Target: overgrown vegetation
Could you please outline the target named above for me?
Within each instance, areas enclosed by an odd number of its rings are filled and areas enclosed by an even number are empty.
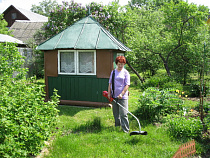
[[[136,116],[140,118],[142,120],[146,120],[150,122],[159,122],[161,118],[162,118],[168,114],[176,114],[181,112],[183,108],[183,102],[181,98],[176,94],[174,89],[159,90],[159,89],[151,87],[151,88],[146,89],[139,98],[139,102],[137,111],[135,111]]]
[[[23,64],[24,60],[20,54],[17,50],[16,45],[11,43],[7,43],[5,44],[0,44],[0,108],[0,157],[27,157],[30,155],[35,155],[40,152],[44,144],[44,141],[48,140],[51,134],[51,129],[55,126],[58,113],[56,107],[58,103],[58,96],[56,90],[51,98],[52,101],[44,102],[45,93],[43,90],[43,86],[35,84],[33,79],[25,79],[26,69],[21,68]]]

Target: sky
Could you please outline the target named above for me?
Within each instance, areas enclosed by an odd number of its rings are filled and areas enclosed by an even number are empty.
[[[32,4],[39,5],[39,2],[41,2],[44,0],[0,0],[0,13],[4,12],[10,5],[14,5],[15,6],[23,9],[30,10],[32,5]],[[74,0],[75,2],[82,3],[82,5],[83,5],[90,4],[88,3],[95,1],[93,2],[98,2],[98,3],[102,2],[104,5],[109,3],[110,2],[114,0]],[[187,1],[189,3],[193,3],[199,5],[204,5],[209,7],[210,9],[210,0],[184,0]],[[131,0],[119,0],[120,5],[125,5],[129,3],[127,2]],[[64,1],[70,2],[70,0],[55,0],[60,4]]]

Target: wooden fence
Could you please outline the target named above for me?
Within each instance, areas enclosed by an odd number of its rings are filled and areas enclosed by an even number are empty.
[[[196,151],[195,145],[195,141],[193,140],[191,141],[190,141],[180,146],[176,153],[174,154],[173,158],[182,158],[192,156]]]

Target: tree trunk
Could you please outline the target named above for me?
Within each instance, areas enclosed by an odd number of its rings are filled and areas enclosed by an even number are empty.
[[[130,64],[127,59],[126,62],[127,64],[131,69],[137,76],[141,82],[142,84],[144,81],[144,80],[139,74]]]
[[[166,70],[169,77],[171,76],[170,70],[168,66],[168,65],[167,61],[165,64],[164,62],[164,66]]]
[[[169,77],[171,76],[170,70],[168,66],[168,60],[165,60],[163,56],[161,55],[163,54],[158,53],[164,64],[164,66]],[[168,58],[167,57],[167,59],[168,59]]]

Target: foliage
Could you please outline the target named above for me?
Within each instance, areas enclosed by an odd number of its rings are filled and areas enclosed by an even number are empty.
[[[99,14],[94,14],[94,16],[100,23],[102,25],[109,31],[111,32],[113,36],[120,40],[122,43],[126,44],[126,37],[127,35],[126,28],[131,26],[132,17],[131,19],[130,16],[128,12],[130,12],[130,8],[126,7],[120,6],[118,1],[113,1],[108,5],[103,7],[103,9],[99,10],[102,12],[95,11],[97,12],[94,12]]]
[[[156,75],[155,75],[147,79],[143,85],[143,88],[146,89],[150,87],[157,87],[161,89],[162,89],[164,85],[170,81],[170,78],[167,76],[161,76],[158,74]],[[171,87],[167,87],[165,88],[169,88]],[[172,87],[170,88],[174,88],[176,87]]]
[[[183,85],[177,82],[176,81],[175,79],[171,77],[171,78],[167,75],[163,69],[159,69],[156,73],[156,74],[152,76],[148,76],[148,77],[142,85],[141,88],[142,89],[144,90],[150,87],[156,87],[160,89],[160,90],[169,88],[172,89],[176,89],[183,90]],[[172,74],[173,76],[173,73]]]
[[[0,34],[7,34],[11,33],[9,32],[7,26],[6,28],[7,24],[7,23],[5,19],[3,19],[3,14],[0,14]]]
[[[151,75],[154,75],[159,68],[160,62],[161,62],[157,55],[153,54],[154,53],[145,49],[145,48],[151,41],[151,44],[155,47],[156,47],[159,40],[164,41],[160,39],[158,39],[158,33],[159,31],[160,33],[164,26],[161,23],[163,17],[161,12],[157,11],[153,11],[142,9],[134,8],[134,9],[129,12],[128,11],[129,17],[132,17],[131,27],[126,28],[127,34],[127,41],[128,45],[132,50],[132,52],[127,52],[127,57],[130,62],[136,70],[143,73],[143,74],[149,70]],[[157,39],[157,41],[153,40]]]
[[[44,52],[43,52],[39,50],[34,50],[35,54],[35,67],[33,73],[33,75],[35,75],[37,79],[44,78]]]
[[[200,95],[200,85],[195,83],[191,83],[189,84],[185,84],[187,85],[183,86],[183,89],[189,97],[199,97]]]
[[[209,37],[204,33],[207,29],[205,20],[208,15],[208,10],[203,8],[202,9],[193,4],[189,4],[183,1],[176,4],[172,2],[166,3],[158,10],[147,10],[136,8],[133,9],[132,15],[133,23],[133,27],[127,29],[128,33],[128,45],[133,51],[128,54],[129,58],[131,58],[137,68],[140,62],[139,68],[143,66],[144,70],[151,70],[155,72],[158,68],[164,67],[168,75],[171,76],[171,70],[175,71],[177,75],[183,78],[186,78],[188,73],[199,69],[197,68],[202,66],[200,65],[201,57],[200,53],[203,49],[203,42]],[[143,63],[150,63],[147,66]],[[159,64],[161,61],[162,65]]]
[[[20,54],[17,49],[15,44],[11,43],[5,43],[7,44],[0,43],[0,80],[3,81],[7,80],[8,78],[15,77],[14,79],[16,79],[23,78],[23,77],[26,73],[26,69],[21,68],[21,67],[24,63],[23,57]],[[18,75],[15,75],[16,74]]]
[[[56,90],[50,101],[44,103],[44,98],[45,94],[43,90],[43,86],[41,86],[34,84],[32,79],[25,80],[26,69],[22,68],[21,67],[24,61],[21,56],[14,44],[10,43],[0,44],[0,87],[1,85],[0,94],[0,157],[26,157],[30,155],[35,155],[41,150],[45,140],[47,140],[51,134],[51,128],[56,125],[56,120],[58,112],[56,108],[58,101],[58,96]],[[18,75],[14,75],[15,72]]]
[[[153,9],[157,10],[158,9],[166,3],[171,2],[178,3],[182,0],[131,0],[130,5],[132,7],[137,7],[135,6],[142,7],[143,7],[147,9]]]
[[[177,95],[176,96],[175,91],[174,89],[170,89],[160,90],[156,88],[150,87],[143,92],[142,95],[140,95],[138,103],[139,103],[138,108],[135,112],[136,116],[144,120],[146,120],[150,122],[156,121],[160,121],[161,117],[166,115],[167,114],[177,113],[180,111],[181,113],[183,103],[182,99]]]
[[[168,127],[167,130],[169,133],[169,135],[176,139],[189,139],[189,138],[193,139],[197,139],[201,137],[202,131],[202,124],[199,118],[195,118],[189,117],[189,118],[177,116],[178,115],[168,115],[167,118],[167,122],[166,126]]]
[[[38,6],[34,5],[32,5],[31,11],[38,14],[43,15],[48,17],[50,15],[50,11],[56,7],[57,6],[57,2],[54,0],[53,1],[49,0],[45,0],[41,2],[40,1]]]

